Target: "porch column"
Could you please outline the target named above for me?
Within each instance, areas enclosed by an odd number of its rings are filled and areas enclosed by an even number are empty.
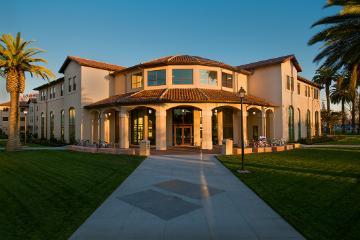
[[[109,139],[111,143],[115,143],[115,118],[116,120],[115,113],[116,115],[115,111],[113,112],[110,113],[112,114],[108,117],[109,125],[109,131],[110,131],[109,135]]]
[[[105,115],[106,114],[102,113],[101,112],[99,121],[100,123],[100,131],[99,140],[104,141],[105,141],[105,119],[106,121],[105,116]]]
[[[161,108],[160,109],[156,111],[156,149],[159,150],[166,150],[167,146],[166,145],[166,110],[165,110]]]
[[[261,114],[261,129],[260,136],[265,136],[266,138],[266,110],[263,108],[262,107]]]
[[[243,108],[243,130],[244,144],[245,148],[247,145],[249,140],[248,137],[248,121],[247,123],[248,117],[248,110],[247,112],[245,105]],[[239,122],[239,131],[241,131],[241,116],[239,112],[238,116]],[[241,144],[241,138],[239,141],[239,144]]]
[[[203,124],[202,144],[201,148],[204,149],[210,149],[210,151],[213,147],[212,140],[212,111],[208,109],[204,109],[203,111],[202,109],[202,126]]]
[[[119,113],[119,144],[120,148],[129,148],[129,115],[126,109],[121,109],[121,110]]]
[[[233,143],[236,144],[240,143],[240,122],[238,121],[240,117],[237,116],[240,115],[240,111],[233,110]]]
[[[146,140],[148,140],[148,111],[146,108],[144,111],[144,124],[143,122],[144,130],[144,135],[143,139]]]
[[[194,127],[193,125],[194,133],[193,137],[194,141],[194,146],[200,146],[200,111],[195,109],[193,111],[193,115]]]
[[[223,111],[218,111],[217,114],[217,129],[218,141],[218,145],[222,145],[223,137]]]

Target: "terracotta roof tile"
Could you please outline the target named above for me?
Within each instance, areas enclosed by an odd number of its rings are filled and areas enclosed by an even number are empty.
[[[259,61],[247,64],[241,65],[238,66],[238,68],[244,69],[250,71],[251,71],[257,68],[269,66],[282,63],[289,60],[293,61],[294,66],[296,67],[298,72],[300,72],[302,71],[301,67],[296,58],[295,55],[291,54],[293,55],[288,55],[270,59]]]
[[[75,61],[76,62],[82,66],[84,66],[101,69],[112,71],[115,71],[120,70],[125,68],[125,67],[113,64],[97,61],[84,58],[82,58],[74,56],[68,56],[61,67],[59,71],[59,73],[64,73],[65,70],[67,66],[71,61]]]
[[[199,65],[208,66],[219,67],[233,71],[240,72],[244,74],[250,74],[250,72],[243,69],[226,64],[222,62],[209,59],[197,56],[183,55],[170,55],[172,56],[167,56],[159,58],[149,61],[135,65],[131,67],[116,71],[114,74],[127,71],[132,70],[139,68],[141,69],[144,68],[156,67],[170,65]]]
[[[185,102],[198,103],[240,103],[240,98],[238,93],[231,92],[222,90],[206,89],[192,88],[187,89],[185,88],[179,88],[177,89],[166,89],[146,90],[142,90],[134,93],[130,93],[113,96],[108,98],[91,104],[86,106],[86,108],[93,108],[106,106],[121,105],[146,104],[157,103]],[[265,106],[276,106],[265,100],[251,95],[247,95],[244,100],[244,103],[249,104]]]
[[[33,89],[34,90],[39,90],[45,88],[46,88],[53,85],[58,83],[64,81],[64,77],[60,77],[62,78],[59,78],[55,80],[50,81]]]
[[[318,88],[320,88],[322,87],[318,84],[314,82],[303,77],[298,75],[297,78],[298,80],[308,84],[314,86]]]

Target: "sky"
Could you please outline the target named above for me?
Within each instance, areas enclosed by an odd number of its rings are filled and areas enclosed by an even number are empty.
[[[336,13],[339,9],[333,8],[324,9],[325,0],[304,0],[300,1],[282,0],[235,1],[231,0],[185,0],[181,1],[157,0],[148,1],[74,0],[49,1],[33,0],[13,0],[1,2],[2,14],[0,25],[0,34],[21,32],[23,39],[34,40],[33,46],[45,49],[45,53],[40,55],[49,62],[46,66],[60,77],[58,72],[67,55],[78,56],[125,66],[129,66],[163,56],[178,54],[189,54],[217,60],[234,66],[256,61],[291,54],[295,54],[303,69],[302,76],[311,79],[319,65],[312,62],[319,49],[320,45],[308,47],[307,42],[320,28],[310,28],[313,23],[323,17]],[[26,83],[26,92],[32,91],[35,87],[45,83],[45,80],[28,76]],[[8,100],[10,96],[6,92],[4,79],[0,79],[0,102]]]

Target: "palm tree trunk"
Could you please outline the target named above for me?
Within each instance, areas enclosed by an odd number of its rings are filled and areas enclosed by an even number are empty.
[[[352,108],[351,115],[352,121],[351,119],[352,123],[352,133],[355,133],[355,129],[356,125],[355,122],[356,108],[355,103],[356,105],[356,96],[354,93],[354,97],[352,99]]]
[[[9,127],[9,132],[7,145],[6,150],[9,151],[13,151],[20,150],[21,148],[20,140],[19,135],[19,92],[12,91],[11,93],[10,91],[10,106]]]
[[[327,111],[330,115],[330,84],[325,84],[326,102],[327,100]],[[327,122],[326,131],[329,135],[330,128],[330,124],[331,123]]]
[[[359,135],[360,133],[360,91],[358,94],[358,126],[357,131]],[[360,90],[360,87],[359,88]]]
[[[342,99],[341,104],[342,120],[342,124],[341,128],[342,130],[342,134],[346,133],[345,132],[345,122],[346,118],[345,113],[345,99]]]

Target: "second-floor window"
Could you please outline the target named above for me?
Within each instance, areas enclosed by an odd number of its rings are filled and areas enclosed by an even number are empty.
[[[64,93],[64,83],[61,83],[61,88],[60,93],[62,97]]]
[[[72,88],[72,78],[69,78],[68,81],[68,91],[71,92]]]
[[[223,72],[222,75],[222,86],[225,87],[229,88],[233,88],[233,75],[228,73]]]
[[[166,83],[166,70],[156,70],[154,71],[148,71],[148,86],[154,86],[165,85]]]
[[[143,74],[141,73],[137,73],[132,75],[131,76],[131,87],[132,89],[137,88],[141,88],[143,85]]]
[[[53,86],[53,96],[51,97],[55,98],[56,96],[56,86]]]
[[[318,89],[314,89],[314,99],[319,99],[319,90]]]
[[[193,70],[191,69],[173,69],[172,72],[173,83],[174,85],[181,84],[192,84],[193,82]]]
[[[76,89],[76,76],[74,76],[73,79],[73,91],[77,90]]]
[[[290,76],[287,76],[287,90],[295,91],[294,90],[294,78]]]
[[[300,83],[297,83],[297,92],[299,96],[301,92],[301,87]]]
[[[204,70],[200,70],[200,83],[203,84],[216,86],[217,84],[217,72],[215,71]]]

